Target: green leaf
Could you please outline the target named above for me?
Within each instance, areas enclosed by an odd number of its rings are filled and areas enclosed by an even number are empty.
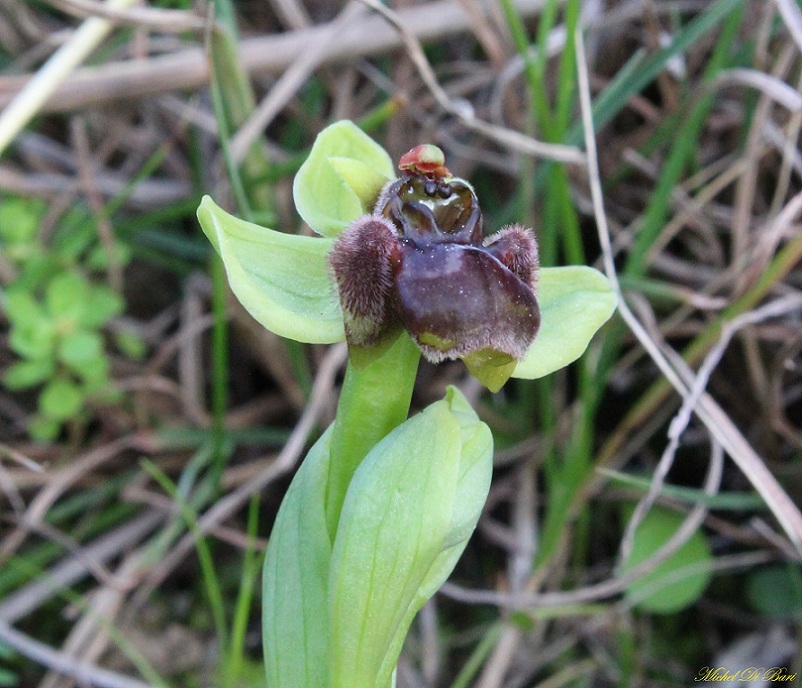
[[[205,233],[223,260],[232,290],[242,304],[257,321],[269,330],[281,336],[308,343],[328,343],[345,340],[344,325],[336,289],[330,276],[327,256],[334,240],[284,234],[238,219],[219,208],[207,195],[196,212]]]
[[[616,307],[616,297],[606,277],[595,269],[584,266],[569,266],[554,268],[543,268],[539,272],[538,298],[541,311],[541,326],[538,334],[524,359],[516,367],[512,377],[528,379],[540,378],[565,366],[579,358],[585,350],[596,331],[610,318]]]
[[[104,356],[79,364],[75,364],[70,368],[80,379],[86,394],[94,394],[106,386],[109,381],[109,360]],[[113,390],[103,390],[107,397],[109,393],[113,394]]]
[[[437,402],[393,431],[372,450],[357,469],[346,496],[332,554],[329,588],[331,688],[370,688],[389,685],[405,635],[416,612],[449,575],[476,524],[488,492],[492,465],[492,438],[486,425],[481,422],[458,391],[451,389],[445,401]]]
[[[58,437],[61,427],[61,421],[54,419],[37,416],[32,418],[28,425],[28,434],[35,440],[49,442],[53,441]]]
[[[802,574],[798,566],[789,563],[765,566],[753,571],[748,574],[745,591],[747,600],[755,611],[768,617],[779,620],[787,620],[802,617]]]
[[[328,685],[328,655],[327,592],[331,547],[325,519],[325,487],[329,469],[329,447],[331,435],[330,429],[313,446],[294,478],[279,510],[266,552],[263,581],[263,644],[267,684],[272,688],[314,688]]]
[[[39,200],[16,198],[4,200],[0,205],[0,239],[12,245],[27,244],[35,240],[43,207]]]
[[[83,326],[87,328],[98,328],[105,324],[111,318],[123,312],[125,305],[122,297],[112,289],[104,285],[91,285],[88,297],[91,307],[84,311],[80,321]]]
[[[84,264],[88,269],[100,271],[107,270],[112,262],[118,265],[126,265],[130,262],[133,252],[130,246],[118,241],[108,251],[105,245],[100,244],[92,248],[85,260]],[[113,256],[113,261],[109,259]]]
[[[35,299],[29,290],[22,288],[12,288],[7,290],[3,304],[9,320],[13,326],[23,326],[33,324],[44,319],[45,315],[40,303]]]
[[[114,333],[114,341],[120,352],[124,354],[127,358],[138,361],[144,360],[148,350],[146,342],[135,332],[126,330],[122,330]]]
[[[22,251],[15,256],[10,254],[10,258],[20,261],[21,269],[14,283],[14,289],[26,290],[35,295],[42,287],[48,283],[53,274],[63,269],[50,250],[35,243],[28,246],[28,250]]]
[[[661,487],[660,495],[695,505],[703,504],[712,509],[744,511],[764,510],[768,508],[763,498],[755,492],[722,492],[714,494],[707,494],[702,489],[666,484]],[[634,475],[603,468],[597,468],[598,472],[609,478],[616,484],[627,487],[631,487],[644,494],[648,492],[652,483],[652,477]]]
[[[323,236],[334,237],[353,221],[371,210],[382,187],[395,176],[392,162],[385,150],[349,120],[343,120],[330,125],[317,136],[309,156],[295,177],[293,191],[296,208],[303,219],[310,227]]]
[[[101,405],[117,405],[124,403],[126,396],[124,392],[116,387],[109,381],[108,364],[104,363],[102,367],[95,369],[90,375],[82,377],[82,381],[84,389],[88,397],[90,397],[93,403]]]
[[[84,211],[79,206],[75,206],[63,216],[62,220],[51,242],[50,249],[59,259],[61,263],[77,264],[81,260],[82,254],[97,243],[97,234],[94,222],[88,221]]]
[[[29,388],[42,383],[48,379],[52,374],[54,370],[54,363],[52,358],[44,358],[17,362],[8,368],[4,374],[3,381],[7,388],[13,390],[19,390]]]
[[[48,312],[53,316],[78,322],[89,308],[89,285],[86,279],[77,273],[65,271],[54,276],[47,287],[45,300]]]
[[[45,387],[39,398],[39,411],[45,418],[60,421],[68,420],[79,413],[83,405],[85,397],[83,392],[79,386],[66,378],[56,378]]]
[[[654,613],[671,614],[690,606],[701,596],[711,577],[712,556],[706,538],[697,530],[681,548],[653,570],[638,579],[627,587],[625,595],[628,600],[644,610]],[[622,569],[628,570],[649,558],[669,540],[679,528],[684,518],[681,514],[661,508],[652,508],[636,530],[630,555]]]
[[[103,341],[99,334],[83,330],[76,330],[67,334],[61,339],[58,349],[58,357],[62,362],[75,369],[82,369],[104,357]]]
[[[19,685],[19,678],[17,674],[9,670],[0,667],[0,687],[7,688],[14,688]]]
[[[37,360],[53,358],[56,338],[55,323],[45,318],[37,321],[24,323],[13,327],[10,334],[9,341],[12,350],[22,357]]]

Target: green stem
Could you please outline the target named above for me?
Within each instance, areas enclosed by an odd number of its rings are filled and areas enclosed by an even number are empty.
[[[225,448],[225,418],[228,401],[228,324],[226,316],[226,275],[222,259],[214,253],[211,267],[213,288],[212,305],[214,320],[212,335],[212,439],[213,452],[212,473],[212,485],[215,493],[219,494],[221,479],[227,460]]]
[[[386,352],[364,365],[357,366],[349,360],[337,409],[330,450],[331,454],[329,478],[327,483],[326,506],[327,523],[330,537],[334,539],[346,492],[356,469],[370,450],[393,429],[407,419],[420,355],[420,351],[404,331]]]

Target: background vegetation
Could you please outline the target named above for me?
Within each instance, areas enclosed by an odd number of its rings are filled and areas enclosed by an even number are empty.
[[[242,216],[287,232],[305,232],[292,206],[291,181],[318,131],[339,117],[356,120],[396,157],[420,141],[444,147],[450,169],[475,183],[490,230],[518,220],[537,228],[543,264],[586,263],[607,269],[623,290],[622,307],[579,363],[541,382],[512,381],[496,396],[483,391],[459,363],[422,367],[414,398],[420,408],[455,383],[468,395],[496,436],[496,475],[485,515],[453,578],[416,620],[398,669],[398,687],[689,686],[705,668],[783,667],[781,675],[799,674],[802,598],[800,489],[802,469],[802,152],[802,12],[796,0],[545,0],[454,0],[344,3],[285,0],[216,3],[164,0],[134,6],[125,0],[3,0],[0,17],[0,686],[261,686],[259,573],[265,542],[288,479],[307,447],[332,419],[345,350],[284,342],[260,329],[227,292],[224,276],[193,216],[203,192]],[[598,155],[588,138],[582,95],[590,95]]]

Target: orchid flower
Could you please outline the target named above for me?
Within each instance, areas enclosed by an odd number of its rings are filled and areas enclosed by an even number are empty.
[[[232,217],[205,196],[197,212],[200,224],[223,261],[233,293],[257,321],[278,335],[309,343],[349,342],[349,360],[334,422],[311,449],[292,482],[277,515],[266,554],[263,585],[263,641],[267,680],[269,688],[391,688],[395,683],[395,666],[414,615],[450,575],[479,519],[490,485],[493,451],[492,434],[456,387],[414,417],[407,419],[420,354],[433,362],[461,358],[472,373],[494,392],[510,377],[537,378],[565,366],[582,354],[594,333],[612,314],[616,300],[604,275],[588,267],[539,268],[534,233],[515,224],[485,238],[479,201],[469,182],[450,175],[440,149],[424,144],[401,157],[398,178],[387,153],[349,121],[332,124],[320,134],[294,182],[295,203],[301,217],[320,237],[284,234]]]
[[[345,340],[350,330],[352,344],[372,343],[383,334],[399,332],[391,321],[398,314],[380,312],[389,300],[381,271],[387,267],[379,254],[391,251],[393,243],[400,244],[406,254],[418,259],[416,268],[403,269],[396,279],[402,294],[398,311],[409,332],[429,359],[463,358],[480,381],[496,392],[509,377],[536,379],[570,364],[584,352],[592,336],[614,311],[616,299],[605,276],[587,266],[541,267],[536,271],[538,308],[532,304],[510,264],[516,255],[527,254],[519,272],[533,272],[537,260],[531,233],[516,225],[484,240],[478,203],[470,185],[443,172],[421,172],[421,159],[407,158],[405,174],[397,180],[389,155],[350,121],[340,121],[321,132],[294,182],[294,196],[299,215],[321,238],[288,235],[235,218],[204,197],[197,214],[204,231],[224,261],[232,290],[251,315],[271,332],[305,343],[331,343]],[[424,266],[446,262],[453,274],[422,284],[419,278]],[[426,242],[426,234],[440,240],[437,255],[420,258],[412,244]],[[445,200],[436,193],[426,201],[425,182],[451,186],[452,192]],[[446,220],[458,224],[467,242],[442,221],[456,206],[469,217]],[[439,326],[448,317],[455,321],[453,336],[443,333],[448,327],[426,328],[426,310]],[[349,281],[343,256],[349,249],[357,268],[362,260],[364,272],[355,271]],[[521,302],[522,316],[502,307],[501,302]],[[356,313],[352,306],[368,301],[369,314]],[[404,242],[381,239],[405,233]],[[372,246],[364,239],[372,234],[380,237]],[[341,302],[337,273],[346,293]],[[534,276],[524,279],[534,291]],[[339,236],[341,252],[332,252]],[[451,250],[460,243],[471,250]],[[349,284],[356,296],[348,298]],[[443,308],[450,298],[452,309]],[[428,290],[430,301],[421,297]]]

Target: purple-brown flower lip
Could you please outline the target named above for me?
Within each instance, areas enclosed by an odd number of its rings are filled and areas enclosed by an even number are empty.
[[[421,146],[402,157],[403,176],[383,188],[372,214],[361,217],[349,226],[336,242],[330,259],[345,316],[347,338],[352,346],[368,347],[404,326],[429,361],[471,357],[499,365],[522,359],[537,333],[541,319],[536,297],[537,247],[532,232],[516,224],[484,239],[482,213],[472,188],[464,180],[448,176],[440,151],[431,145],[421,152]]]

